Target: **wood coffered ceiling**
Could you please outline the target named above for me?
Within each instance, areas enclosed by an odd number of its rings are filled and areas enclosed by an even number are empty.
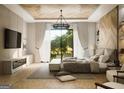
[[[21,4],[20,6],[24,9],[36,20],[51,20],[56,19],[58,18],[60,14],[60,10],[62,9],[63,11],[63,16],[67,19],[88,19],[89,16],[96,10],[99,5],[97,4]]]

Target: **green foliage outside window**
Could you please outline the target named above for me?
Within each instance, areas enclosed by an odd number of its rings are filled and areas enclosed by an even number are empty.
[[[58,55],[58,57],[61,56],[63,57],[72,56],[73,52],[73,30],[71,29],[69,29],[66,34],[62,35],[63,36],[58,36],[53,40],[51,42],[51,59],[56,58],[57,58]],[[62,50],[62,54],[61,52]]]

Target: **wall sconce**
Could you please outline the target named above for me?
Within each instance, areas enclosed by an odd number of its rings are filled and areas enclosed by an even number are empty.
[[[23,41],[23,50],[26,50],[27,47],[26,40],[25,38]]]

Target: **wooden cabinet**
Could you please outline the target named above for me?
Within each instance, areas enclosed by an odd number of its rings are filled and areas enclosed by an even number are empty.
[[[29,65],[33,62],[33,56],[31,55],[28,55],[24,56],[20,58],[9,59],[1,60],[0,63],[0,74],[11,74],[19,70],[20,69]]]
[[[18,58],[20,59],[16,59],[2,60],[1,62],[2,70],[1,68],[2,72],[1,70],[2,74],[11,74],[18,70],[19,69],[24,65],[25,65],[27,61],[26,62],[26,58]]]

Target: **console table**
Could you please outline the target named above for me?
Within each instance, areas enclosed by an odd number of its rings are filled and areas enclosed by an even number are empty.
[[[11,74],[15,72],[23,67],[27,66],[33,62],[33,56],[31,55],[27,55],[19,58],[7,59],[0,60],[0,74]]]

